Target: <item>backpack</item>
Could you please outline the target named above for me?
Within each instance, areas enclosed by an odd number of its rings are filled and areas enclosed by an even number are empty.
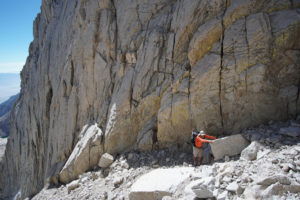
[[[193,131],[192,134],[191,138],[191,142],[194,146],[195,144],[195,140],[196,138],[199,133],[199,131]]]

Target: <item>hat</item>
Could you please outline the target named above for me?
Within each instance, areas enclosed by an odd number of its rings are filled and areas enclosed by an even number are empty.
[[[201,136],[205,136],[205,132],[202,130],[201,129],[200,134]]]

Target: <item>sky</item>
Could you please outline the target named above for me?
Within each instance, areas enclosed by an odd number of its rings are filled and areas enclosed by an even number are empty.
[[[40,12],[41,0],[0,0],[0,73],[19,73],[25,63],[26,59],[28,55],[28,51],[29,45],[33,39],[33,22],[38,13]]]

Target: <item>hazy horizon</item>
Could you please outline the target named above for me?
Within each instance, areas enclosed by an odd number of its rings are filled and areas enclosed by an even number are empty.
[[[4,102],[5,101],[10,97],[20,92],[20,84],[21,82],[20,77],[20,73],[0,73],[0,103]]]

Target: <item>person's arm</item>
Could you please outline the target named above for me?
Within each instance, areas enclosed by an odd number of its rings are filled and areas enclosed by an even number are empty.
[[[205,135],[205,138],[210,139],[216,139],[216,137],[208,135]]]
[[[207,140],[200,138],[202,142],[212,143],[214,141],[210,140]]]

